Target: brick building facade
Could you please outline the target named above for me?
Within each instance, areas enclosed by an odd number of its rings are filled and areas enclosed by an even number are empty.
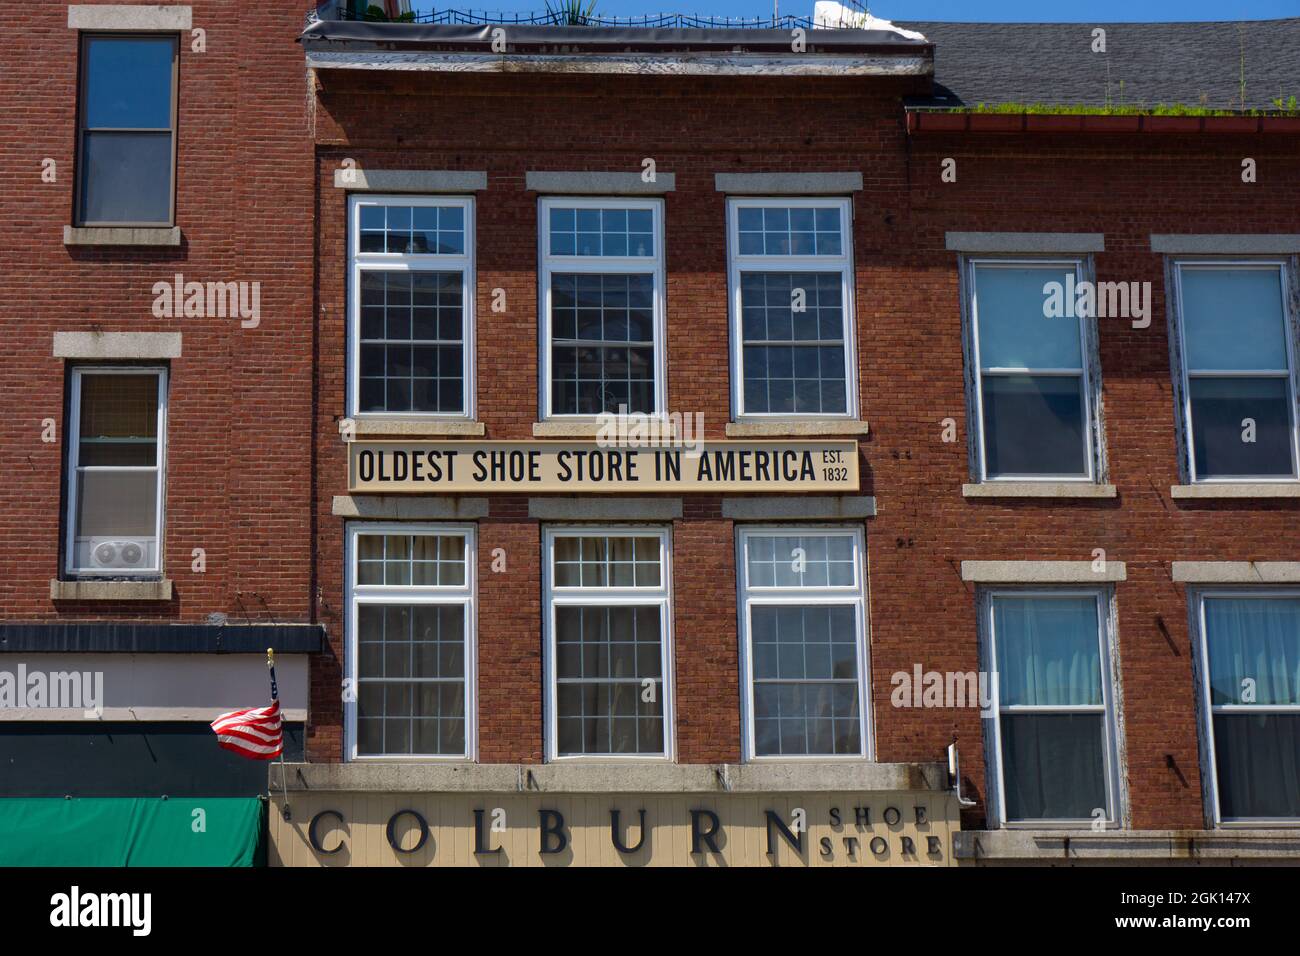
[[[1300,658],[1297,391],[1296,117],[1282,114],[1080,117],[947,111],[979,102],[1097,101],[1052,74],[1093,40],[1087,29],[918,24],[914,29],[705,29],[352,23],[327,3],[301,36],[300,4],[196,4],[180,35],[175,214],[180,246],[121,248],[143,230],[98,234],[79,220],[71,173],[80,124],[76,81],[36,87],[33,58],[19,52],[3,83],[22,86],[25,106],[3,147],[14,168],[35,170],[21,207],[34,237],[5,281],[11,340],[11,506],[29,514],[3,568],[6,627],[27,655],[52,642],[65,655],[179,649],[178,638],[244,652],[225,709],[259,702],[252,652],[271,642],[294,656],[303,750],[272,770],[271,860],[282,865],[427,863],[930,864],[1295,857],[1297,662]],[[160,574],[82,575],[67,571],[66,411],[76,367],[106,362],[166,369],[166,505]],[[1190,72],[1141,94],[1266,110],[1267,102],[1222,103],[1216,31],[1108,26],[1117,75],[1144,76],[1155,50],[1177,51]],[[178,272],[198,280],[261,281],[261,319],[155,318],[153,284]],[[1293,71],[1297,20],[1252,24],[1251,96]],[[617,408],[673,419],[677,443],[640,452],[600,431]],[[79,34],[63,9],[24,15],[32,43],[76,62]],[[1075,313],[1075,286],[1124,283],[1125,314]],[[699,439],[715,473],[663,474],[664,456]],[[995,90],[977,54],[994,35],[1020,73]],[[987,701],[952,700],[951,688],[1001,672]],[[170,656],[200,686],[218,655]],[[178,708],[195,729],[217,702],[199,692]],[[1048,283],[1060,281],[1065,313],[1036,319]],[[556,469],[635,466],[640,482]],[[131,637],[107,646],[103,622],[131,626]],[[59,162],[56,183],[38,183],[44,155]],[[189,53],[190,29],[203,26],[208,51]],[[61,779],[10,796],[49,797]]]

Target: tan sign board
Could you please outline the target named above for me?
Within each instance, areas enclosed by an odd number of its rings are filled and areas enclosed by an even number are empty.
[[[544,794],[378,793],[351,791],[290,794],[291,820],[283,820],[281,794],[273,795],[270,815],[271,865],[288,867],[409,866],[614,866],[952,866],[952,838],[960,827],[955,797],[943,792],[772,794]]]
[[[604,445],[593,442],[537,441],[505,442],[366,441],[349,443],[349,491],[354,494],[417,493],[436,494],[511,493],[762,493],[787,492],[853,493],[860,489],[857,441],[711,441],[692,447]]]

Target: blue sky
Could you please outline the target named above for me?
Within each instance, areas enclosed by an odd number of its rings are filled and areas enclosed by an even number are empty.
[[[983,21],[994,22],[1087,22],[1263,19],[1300,16],[1300,0],[1087,0],[1081,3],[1077,0],[871,0],[870,9],[875,16],[896,20]],[[770,16],[774,0],[597,0],[598,11],[607,15],[624,16],[668,11],[723,16]],[[545,10],[545,0],[498,0],[494,3],[447,0],[414,0],[412,6],[420,10],[454,8],[516,11]],[[810,16],[814,0],[779,0],[781,14]]]

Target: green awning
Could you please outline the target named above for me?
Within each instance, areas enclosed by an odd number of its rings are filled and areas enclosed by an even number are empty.
[[[6,798],[0,799],[0,867],[31,866],[68,867],[241,867],[265,865],[265,808],[259,797],[106,798]]]

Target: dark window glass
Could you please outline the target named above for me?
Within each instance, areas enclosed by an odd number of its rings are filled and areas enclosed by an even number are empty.
[[[741,312],[744,376],[744,408],[748,413],[843,414],[847,409],[844,333],[844,305],[840,273],[774,273],[746,272],[741,277]]]
[[[1300,818],[1300,713],[1221,713],[1214,716],[1215,751],[1221,816],[1225,819],[1256,818]]]
[[[1292,427],[1288,410],[1288,386],[1285,378],[1199,377],[1189,379],[1196,477],[1291,476],[1294,472],[1292,457]]]
[[[1087,473],[1081,376],[988,375],[982,377],[986,469],[989,476],[1042,475],[1083,476]]]
[[[648,413],[654,411],[654,367],[653,276],[641,274],[553,274],[551,310],[552,410],[554,414],[582,414],[617,413],[623,405],[628,412]]]
[[[1104,763],[1105,736],[1103,715],[1099,713],[1074,714],[1002,714],[1001,731],[1006,813],[1008,820],[1093,820],[1094,810],[1107,808]]]
[[[83,223],[170,223],[173,186],[173,65],[176,54],[176,40],[170,37],[157,38],[90,36],[83,43],[83,84],[79,181],[79,221]]]
[[[425,272],[362,270],[361,275],[359,409],[364,412],[406,412],[455,413],[464,411],[463,344],[463,275],[459,272]]]

